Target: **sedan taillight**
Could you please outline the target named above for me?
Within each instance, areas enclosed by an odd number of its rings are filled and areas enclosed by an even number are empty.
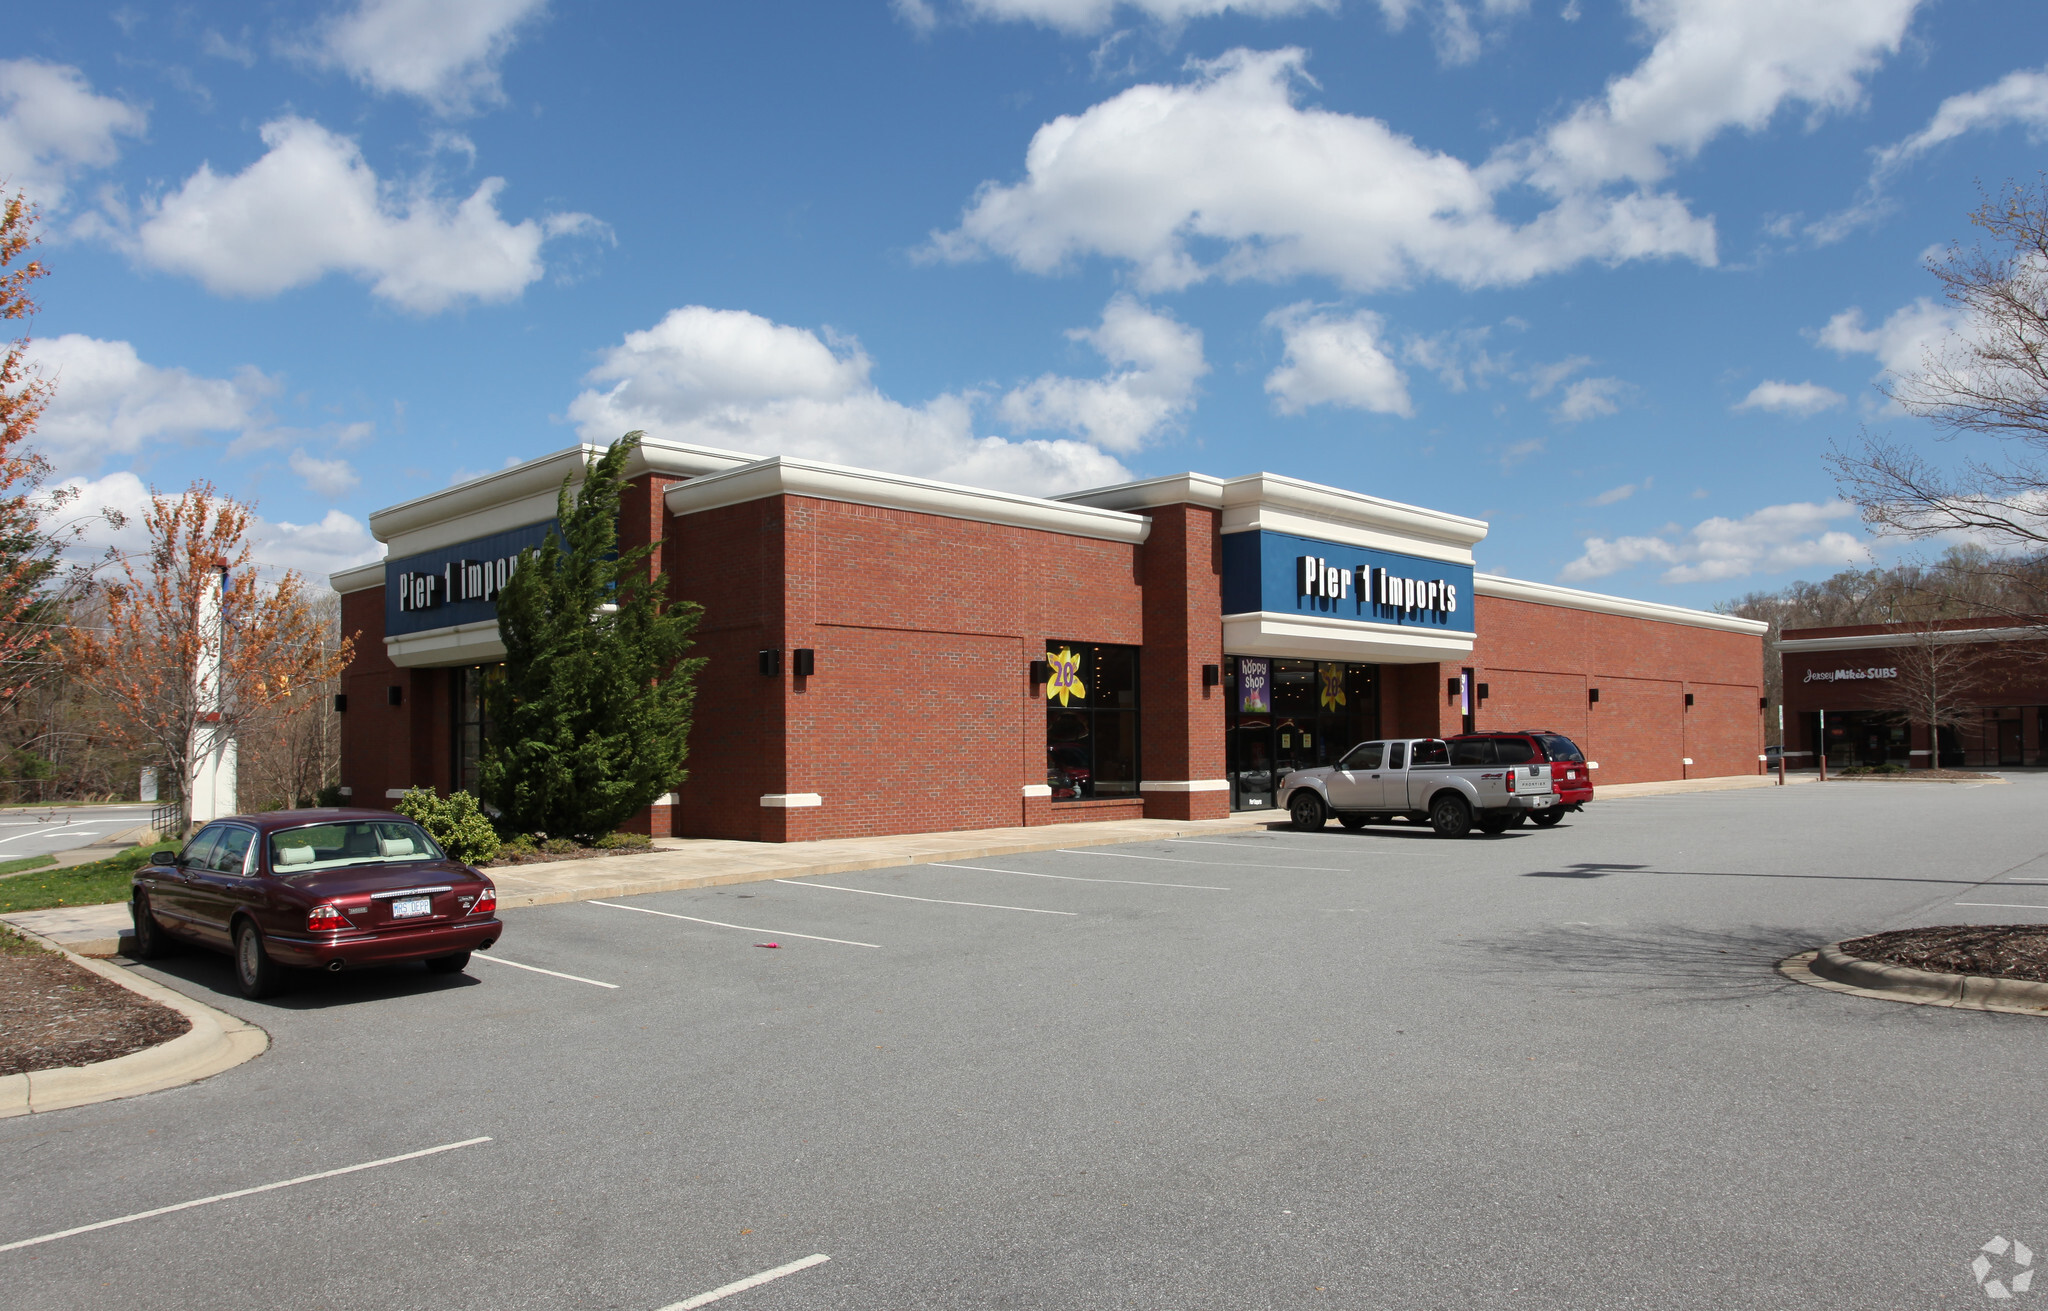
[[[485,915],[494,914],[496,907],[495,889],[487,885],[470,908],[469,915]]]
[[[316,907],[308,913],[307,930],[318,932],[344,930],[352,926],[339,907],[331,904]]]

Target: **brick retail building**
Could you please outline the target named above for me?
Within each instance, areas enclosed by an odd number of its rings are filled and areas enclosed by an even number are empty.
[[[1273,806],[1285,770],[1330,762],[1354,742],[1380,736],[1442,736],[1472,728],[1546,728],[1576,739],[1606,784],[1757,773],[1763,733],[1761,623],[1475,572],[1472,549],[1487,533],[1484,522],[1266,473],[1225,480],[1191,473],[1044,499],[813,462],[648,440],[633,459],[620,533],[627,545],[659,539],[674,596],[704,607],[694,655],[704,656],[686,782],[640,817],[655,834],[780,841],[1138,817],[1205,818]],[[507,569],[551,527],[557,490],[598,448],[577,446],[373,514],[387,559],[335,575],[345,631],[360,634],[344,683],[342,781],[357,804],[376,804],[415,784],[446,791],[469,783],[487,733],[479,691],[501,658],[492,597]]]

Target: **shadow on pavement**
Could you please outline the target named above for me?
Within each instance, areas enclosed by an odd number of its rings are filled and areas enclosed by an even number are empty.
[[[1773,879],[1874,882],[1938,885],[1970,888],[1985,885],[1990,880],[1983,878],[1936,878],[1849,874],[1806,874],[1794,873],[1661,870],[1649,865],[1631,864],[1578,863],[1558,869],[1527,871],[1520,877],[1590,879],[1620,872],[1637,872],[1669,877]]]
[[[307,1011],[478,986],[482,981],[466,973],[451,975],[430,974],[421,963],[368,967],[335,973],[303,970],[290,971],[285,989],[274,996],[246,1004],[278,1009]],[[151,968],[189,985],[194,992],[209,992],[234,1002],[246,1002],[237,989],[231,957],[185,946],[169,955],[146,963]]]

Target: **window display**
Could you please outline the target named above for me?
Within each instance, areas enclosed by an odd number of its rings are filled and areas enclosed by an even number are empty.
[[[1136,798],[1139,784],[1138,647],[1049,640],[1045,658],[1053,673],[1044,685],[1047,702],[1047,781],[1054,802],[1102,798]]]

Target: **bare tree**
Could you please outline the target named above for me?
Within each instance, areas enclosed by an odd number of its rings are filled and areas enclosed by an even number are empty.
[[[1901,633],[1892,677],[1877,681],[1866,698],[1870,708],[1897,714],[1908,723],[1928,726],[1931,767],[1940,767],[1940,734],[1942,729],[1961,730],[1980,720],[1982,711],[1976,697],[1983,684],[1994,649],[1981,642],[1959,641],[1932,621],[1912,625]]]
[[[1993,548],[1981,567],[2022,590],[2021,604],[1999,603],[2003,613],[2037,613],[2048,599],[2038,565],[2048,549],[2048,176],[2035,188],[2013,184],[1996,200],[1987,199],[1970,217],[1990,243],[1951,247],[1927,265],[1960,315],[1960,326],[1943,345],[1927,352],[1917,371],[1889,379],[1882,389],[1905,410],[1936,425],[1947,438],[1977,433],[2002,443],[1995,457],[1967,455],[1952,465],[1939,464],[1908,444],[1866,435],[1857,450],[1835,449],[1830,460],[1844,494],[1879,531],[1914,539],[1957,533]]]

